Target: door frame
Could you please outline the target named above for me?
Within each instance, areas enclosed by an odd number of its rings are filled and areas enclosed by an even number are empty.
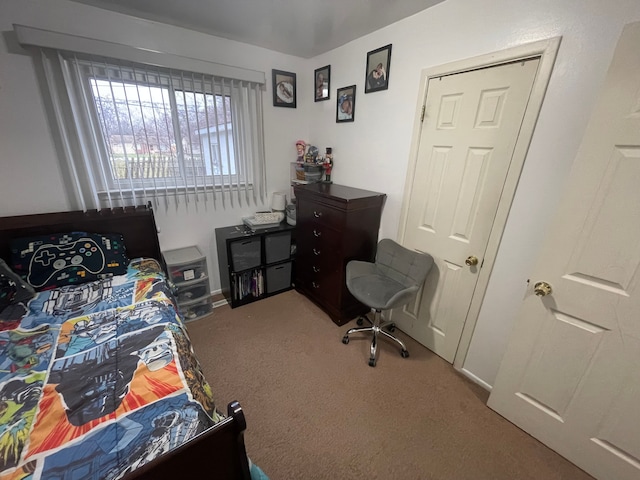
[[[428,68],[422,70],[410,150],[398,235],[399,242],[403,244],[414,177],[420,144],[420,134],[422,127],[422,112],[426,102],[429,79],[481,69],[533,58],[539,58],[539,65],[525,112],[522,123],[490,233],[483,262],[467,314],[454,360],[454,368],[485,388],[489,386],[472,375],[467,374],[463,367],[483,301],[490,277],[498,252],[501,239],[535,127],[549,82],[562,37],[558,36],[547,39],[528,43],[499,51]]]

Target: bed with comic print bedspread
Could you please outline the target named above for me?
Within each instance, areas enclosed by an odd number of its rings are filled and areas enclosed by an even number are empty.
[[[215,408],[211,392],[193,352],[185,327],[177,312],[173,296],[158,263],[152,259],[138,259],[130,263],[126,274],[79,285],[40,292],[20,310],[2,313],[11,317],[0,320],[0,479],[115,479],[123,476],[202,432],[221,420]]]

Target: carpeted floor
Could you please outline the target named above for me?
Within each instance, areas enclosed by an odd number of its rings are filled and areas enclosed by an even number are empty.
[[[404,360],[394,345],[385,341],[380,342],[377,367],[368,367],[369,341],[355,334],[348,345],[340,343],[344,332],[356,322],[339,328],[317,307],[294,290],[232,310],[227,306],[217,308],[211,316],[188,324],[190,336],[219,406],[225,411],[228,401],[238,400],[244,408],[248,426],[245,438],[248,454],[273,480],[320,479],[475,479],[591,479],[588,475],[495,413],[485,405],[488,393],[456,372],[451,365],[400,332],[412,356]]]

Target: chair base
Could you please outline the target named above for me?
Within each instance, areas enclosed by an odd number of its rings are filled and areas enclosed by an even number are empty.
[[[352,328],[347,331],[341,341],[345,344],[349,344],[349,335],[354,333],[373,332],[373,337],[370,349],[369,367],[375,367],[377,360],[377,341],[378,335],[383,335],[382,336],[392,340],[399,344],[401,348],[401,354],[403,358],[407,358],[409,354],[404,343],[389,332],[395,330],[395,324],[390,321],[381,322],[381,310],[376,309],[373,323],[367,315],[359,317],[357,321],[358,325],[362,325],[365,318],[371,325],[370,327],[362,327]],[[383,330],[386,327],[389,331]]]

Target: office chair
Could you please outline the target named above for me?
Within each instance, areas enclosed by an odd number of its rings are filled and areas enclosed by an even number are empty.
[[[349,344],[349,335],[361,332],[373,332],[373,337],[370,349],[369,366],[375,367],[377,359],[377,338],[379,334],[396,342],[401,346],[401,354],[405,359],[409,354],[404,343],[389,332],[395,330],[395,324],[390,321],[381,322],[381,311],[400,307],[408,303],[420,288],[433,265],[433,256],[410,250],[389,239],[382,239],[378,244],[375,263],[352,260],[348,263],[346,269],[346,285],[351,294],[362,303],[375,311],[373,322],[367,315],[358,317],[357,324],[363,325],[364,318],[372,325],[368,327],[352,328],[347,331],[342,340],[344,344]]]

